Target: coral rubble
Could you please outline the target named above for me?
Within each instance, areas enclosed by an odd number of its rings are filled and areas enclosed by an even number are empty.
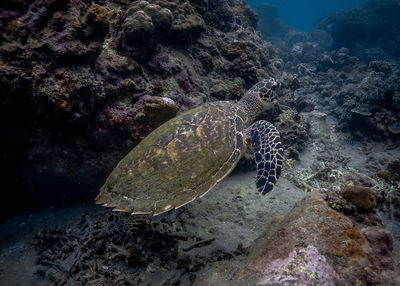
[[[73,225],[69,230],[53,229],[42,230],[36,234],[34,240],[35,248],[38,253],[38,265],[35,270],[35,277],[53,285],[155,285],[159,284],[168,285],[177,285],[184,280],[187,286],[194,281],[196,273],[207,263],[231,258],[245,252],[240,248],[234,252],[227,252],[221,249],[216,249],[212,256],[203,256],[190,250],[210,244],[213,239],[203,239],[192,234],[185,232],[182,224],[178,221],[172,221],[168,219],[150,219],[146,216],[131,216],[127,214],[103,213],[95,215],[91,214],[84,215],[78,225]]]

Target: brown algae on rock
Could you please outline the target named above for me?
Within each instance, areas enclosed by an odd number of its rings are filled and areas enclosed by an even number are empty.
[[[345,186],[343,191],[342,192],[343,197],[350,203],[351,203],[358,207],[359,209],[364,210],[369,210],[375,208],[377,205],[375,193],[368,187],[354,185],[352,186]]]

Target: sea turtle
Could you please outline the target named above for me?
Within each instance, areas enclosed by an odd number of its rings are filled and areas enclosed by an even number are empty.
[[[257,166],[256,184],[258,191],[264,194],[271,191],[280,176],[283,156],[283,151],[279,133],[272,124],[262,119],[251,124],[260,113],[267,109],[274,99],[280,86],[279,82],[273,79],[265,79],[253,86],[238,102],[228,101],[219,101],[205,104],[185,112],[166,122],[156,129],[127,154],[117,165],[107,179],[96,199],[97,203],[113,208],[117,211],[129,212],[133,214],[146,214],[151,213],[158,215],[167,211],[178,208],[204,195],[229,174],[234,168],[250,143],[254,153]]]

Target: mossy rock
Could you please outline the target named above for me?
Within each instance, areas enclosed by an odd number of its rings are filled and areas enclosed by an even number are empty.
[[[393,161],[388,164],[387,170],[383,170],[379,171],[377,175],[381,178],[386,180],[389,181],[394,181],[392,182],[400,181],[400,159],[398,159]]]
[[[354,205],[359,209],[364,210],[370,210],[376,207],[377,206],[377,202],[376,197],[373,190],[371,188],[359,185],[355,185],[351,186],[346,186],[343,191],[342,196],[350,203]]]
[[[189,2],[185,2],[178,4],[173,1],[157,0],[152,0],[150,1],[141,1],[133,2],[129,7],[126,13],[126,17],[123,26],[125,37],[129,43],[133,44],[137,41],[144,41],[156,36],[161,37],[167,35],[171,36],[175,39],[183,40],[189,38],[198,36],[198,34],[205,30],[206,24],[201,16]]]
[[[173,16],[170,10],[165,8],[161,8],[159,5],[155,5],[151,4],[144,8],[144,12],[152,18],[153,24],[155,28],[159,31],[164,30],[169,30],[171,26],[173,18]]]
[[[223,56],[229,60],[233,61],[234,60],[245,54],[249,56],[253,60],[255,59],[253,55],[254,55],[254,51],[255,49],[254,44],[247,42],[232,42],[230,43],[220,43],[219,48]]]
[[[201,15],[197,12],[196,8],[192,6],[190,2],[186,1],[178,5],[175,1],[161,0],[153,0],[150,2],[157,4],[162,7],[169,9],[173,15],[173,19],[171,29],[171,35],[175,39],[184,40],[191,37],[197,37],[201,32],[205,30],[206,25]]]
[[[172,99],[164,97],[152,97],[150,101],[146,102],[144,106],[144,112],[148,118],[151,126],[157,127],[172,118],[176,116],[178,110],[176,104]]]
[[[385,180],[389,181],[391,178],[391,173],[387,170],[381,170],[377,173],[378,177],[379,177]]]
[[[144,39],[152,35],[154,31],[154,26],[151,17],[143,11],[138,11],[131,17],[127,17],[124,22],[123,27],[123,31],[127,42],[132,43],[132,44],[139,40]]]
[[[172,22],[173,16],[170,10],[162,7],[156,4],[152,4],[146,1],[139,1],[131,4],[127,11],[125,19],[123,25],[123,29],[126,40],[130,43],[133,44],[138,41],[147,40],[156,35],[169,30],[171,26]]]
[[[177,12],[179,12],[174,14],[174,18],[171,30],[179,35],[192,34],[197,34],[205,30],[206,25],[203,19],[188,2],[185,3],[179,6]]]

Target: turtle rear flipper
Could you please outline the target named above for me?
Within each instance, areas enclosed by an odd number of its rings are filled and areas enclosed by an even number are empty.
[[[283,150],[279,133],[275,127],[269,121],[261,120],[252,124],[248,129],[247,135],[249,135],[257,166],[257,173],[256,182],[257,190],[264,195],[273,189],[273,188],[280,176],[283,157]]]
[[[96,198],[96,203],[108,207],[113,208],[113,211],[122,212],[129,212],[133,214],[147,214],[152,213],[153,205],[152,200],[148,200],[137,198],[135,200],[135,205],[139,207],[136,207],[134,212],[132,212],[133,208],[132,207],[133,199],[116,193],[109,189],[107,183],[102,187],[100,192]]]

